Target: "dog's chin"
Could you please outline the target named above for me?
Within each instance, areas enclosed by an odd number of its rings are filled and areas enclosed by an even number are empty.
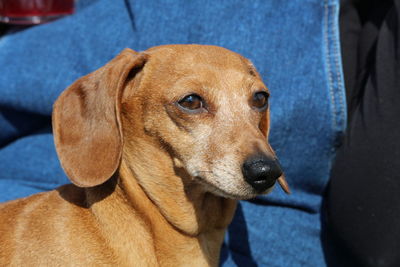
[[[204,188],[206,192],[209,192],[215,195],[225,198],[237,200],[245,200],[254,198],[258,196],[259,195],[267,194],[271,192],[273,190],[274,186],[268,188],[264,191],[263,192],[259,192],[254,189],[249,185],[244,185],[239,188],[233,192],[232,191],[232,190],[222,188],[212,183],[201,177],[195,177],[196,178],[195,180],[201,184]]]

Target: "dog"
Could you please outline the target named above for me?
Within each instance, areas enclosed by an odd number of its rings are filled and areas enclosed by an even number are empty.
[[[224,233],[234,214],[237,200],[252,198],[260,194],[270,192],[277,179],[285,191],[289,190],[276,156],[268,141],[270,119],[268,102],[269,92],[252,63],[240,55],[221,47],[200,45],[167,45],[152,48],[139,53],[127,48],[103,67],[77,80],[61,94],[53,106],[53,130],[56,149],[63,169],[72,182],[52,191],[5,203],[0,206],[0,265],[15,266],[193,266],[217,266]]]

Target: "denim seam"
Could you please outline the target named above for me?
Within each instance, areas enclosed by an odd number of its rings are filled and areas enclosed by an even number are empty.
[[[339,4],[337,4],[332,6],[333,10],[332,23],[332,34],[333,52],[332,56],[335,62],[335,70],[337,78],[337,90],[336,90],[339,100],[339,104],[340,114],[337,115],[338,120],[340,120],[338,132],[343,132],[344,130],[346,119],[346,112],[345,108],[346,104],[344,100],[345,92],[342,69],[341,60],[340,41],[338,20],[339,14]]]
[[[339,41],[339,33],[337,20],[338,16],[338,4],[336,0],[325,0],[324,3],[325,14],[324,23],[324,35],[326,51],[325,55],[326,57],[328,76],[329,90],[331,98],[332,118],[333,129],[336,134],[335,139],[344,132],[346,124],[346,110],[345,108],[346,104],[344,98],[345,97],[344,92],[343,75],[341,67],[341,57]]]
[[[330,53],[329,44],[328,32],[329,30],[329,9],[328,0],[324,0],[324,38],[326,47],[325,56],[327,66],[328,78],[329,94],[330,92],[331,101],[332,105],[333,113],[334,114],[336,114],[335,99],[335,97],[333,91],[333,80],[332,75],[331,64],[329,58],[329,51]],[[336,128],[336,122],[335,115],[334,115],[332,123],[333,123],[333,128]]]
[[[336,73],[338,85],[338,91],[340,108],[341,112],[340,114],[342,117],[342,119],[346,120],[345,114],[346,115],[344,99],[344,85],[342,77],[341,69],[342,67],[339,61],[340,58],[341,60],[341,54],[339,46],[340,46],[339,42],[340,41],[336,39],[333,41],[334,45],[334,55],[333,55],[335,62],[336,69]],[[333,36],[339,36],[339,34],[338,23],[335,23],[335,21],[332,21],[333,27]],[[340,130],[344,127],[340,127],[342,128],[337,130]]]

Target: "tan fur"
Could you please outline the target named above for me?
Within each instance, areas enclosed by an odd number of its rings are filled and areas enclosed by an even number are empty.
[[[273,150],[266,141],[269,130],[269,112],[257,112],[250,108],[249,101],[253,93],[266,88],[251,63],[239,55],[220,47],[191,45],[173,45],[153,48],[141,53],[127,49],[102,68],[78,80],[61,95],[54,106],[53,123],[56,148],[63,168],[73,183],[52,191],[13,201],[0,205],[0,265],[21,266],[217,266],[224,233],[234,214],[237,199],[253,198],[257,193],[244,181],[240,168],[247,157],[258,150],[273,156]],[[188,114],[177,107],[176,102],[189,93],[200,94],[209,105],[207,113]]]

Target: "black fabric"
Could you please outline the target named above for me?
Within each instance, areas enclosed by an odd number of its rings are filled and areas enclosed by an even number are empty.
[[[399,22],[400,10],[400,0],[390,1],[347,1],[342,2],[340,17],[340,24],[344,72],[349,115],[348,129],[343,145],[339,150],[332,171],[327,200],[327,221],[329,237],[335,241],[338,248],[342,248],[349,261],[349,266],[400,266],[400,63]]]

